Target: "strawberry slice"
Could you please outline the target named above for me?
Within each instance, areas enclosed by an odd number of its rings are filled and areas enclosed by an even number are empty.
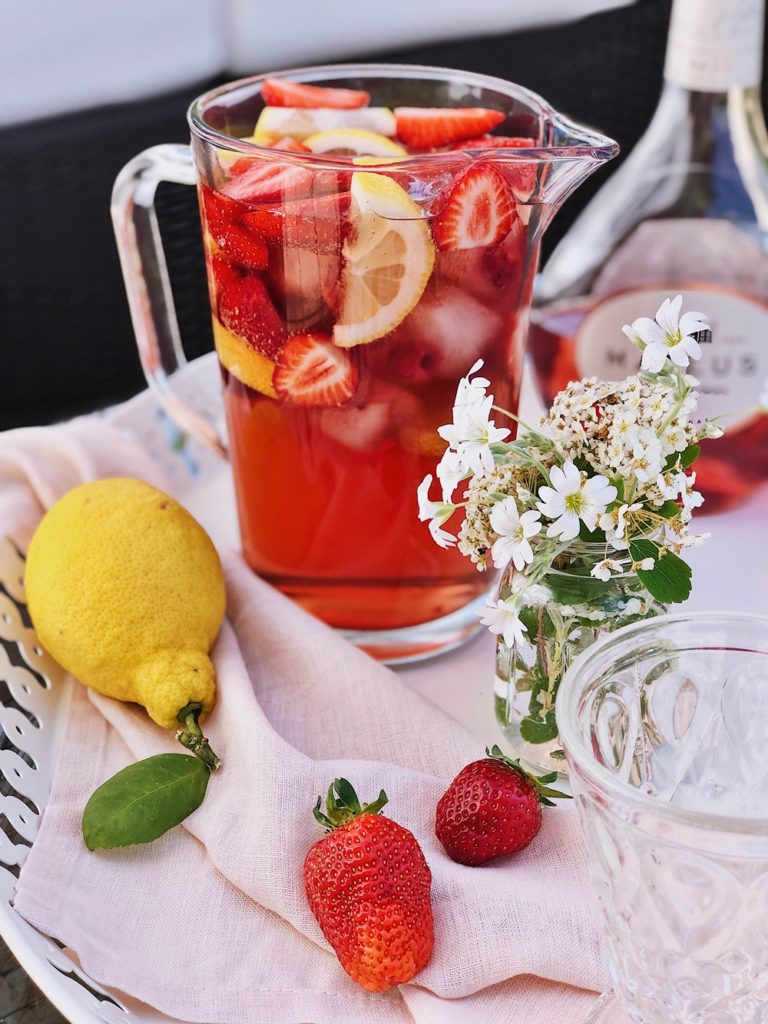
[[[285,328],[274,306],[264,283],[259,277],[249,276],[227,282],[221,293],[219,300],[219,317],[226,328],[246,341],[257,351],[271,359],[275,359],[281,349],[285,339]]]
[[[292,246],[311,249],[323,253],[339,250],[343,237],[343,216],[349,208],[351,197],[349,191],[315,198],[264,206],[250,211],[243,216],[243,225],[270,245]]]
[[[308,153],[312,151],[297,140],[289,136],[283,136],[270,144],[269,148],[279,149],[286,151]]]
[[[267,267],[269,255],[267,247],[263,240],[255,235],[236,224],[231,224],[222,233],[212,236],[221,250],[229,256],[234,263],[247,270],[254,271],[262,270]]]
[[[281,398],[295,405],[328,407],[343,405],[353,397],[357,383],[357,370],[349,352],[336,346],[328,335],[317,333],[310,333],[293,336],[284,346],[279,355],[273,377],[273,385]]]
[[[497,244],[507,235],[517,217],[516,209],[505,179],[501,172],[489,164],[478,163],[468,169],[459,179],[450,194],[446,204],[436,218],[433,231],[438,249],[445,251],[473,248]]]
[[[367,106],[370,100],[370,93],[361,90],[322,87],[280,79],[266,79],[262,86],[262,97],[266,105],[286,107],[351,109]]]
[[[537,143],[533,138],[523,137],[491,136],[484,136],[475,138],[466,139],[452,146],[452,150],[489,149],[522,148],[529,148],[536,147]]]
[[[200,192],[201,202],[207,229],[212,236],[219,234],[230,225],[237,222],[242,212],[241,208],[236,202],[206,185],[200,185]]]
[[[220,295],[228,285],[241,279],[242,275],[236,266],[235,266],[220,252],[215,252],[210,259],[210,267],[215,287],[216,294]]]
[[[289,163],[284,163],[268,159],[244,157],[233,162],[229,169],[231,177],[222,190],[225,195],[241,203],[254,204],[275,202],[282,199],[295,199],[310,195],[313,191],[314,177],[312,170]]]
[[[526,202],[531,196],[536,184],[537,168],[536,160],[529,162],[516,162],[505,165],[504,170],[515,198],[522,202]],[[533,138],[497,136],[485,136],[459,142],[451,148],[455,151],[461,151],[483,149],[516,149],[536,147],[538,143]]]
[[[400,140],[408,146],[417,149],[426,149],[450,144],[463,139],[470,139],[490,131],[504,120],[506,115],[502,112],[485,108],[431,108],[401,107],[394,110],[397,134]]]
[[[238,203],[206,186],[201,186],[201,191],[204,215],[208,232],[218,246],[233,262],[246,269],[258,271],[264,269],[268,262],[268,250],[262,239],[244,229],[239,222],[242,215],[242,209]]]

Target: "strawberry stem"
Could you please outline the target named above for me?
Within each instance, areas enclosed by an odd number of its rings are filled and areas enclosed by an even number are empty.
[[[362,806],[353,786],[346,779],[340,778],[334,780],[329,787],[326,797],[326,811],[322,812],[322,796],[318,797],[313,813],[316,819],[326,830],[330,831],[364,814],[379,814],[388,801],[386,793],[382,789],[376,800]]]
[[[558,773],[554,772],[538,777],[526,771],[521,765],[519,760],[515,760],[505,755],[498,745],[486,749],[486,754],[490,757],[500,761],[523,776],[533,788],[540,803],[546,806],[555,806],[554,799],[572,799],[571,795],[551,788],[550,783],[556,781]]]
[[[202,711],[202,706],[198,702],[193,702],[184,707],[177,715],[178,720],[186,725],[186,730],[178,730],[176,734],[177,740],[199,758],[211,772],[220,767],[221,761],[211,748],[208,740],[204,735],[198,723],[198,719]]]

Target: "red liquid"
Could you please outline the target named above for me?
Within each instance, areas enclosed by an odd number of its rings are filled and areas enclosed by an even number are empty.
[[[478,357],[485,361],[482,374],[490,379],[497,404],[513,411],[517,408],[523,346],[536,253],[527,250],[524,226],[519,222],[501,244],[437,254],[433,272],[416,308],[386,336],[348,350],[357,374],[354,395],[338,407],[300,406],[287,397],[274,398],[246,385],[240,378],[272,365],[261,356],[249,363],[254,344],[242,338],[243,361],[234,363],[221,346],[221,327],[217,337],[244,556],[255,571],[328,623],[342,628],[380,630],[425,623],[461,608],[487,590],[490,579],[455,550],[439,549],[417,515],[416,488],[427,473],[432,473],[445,448],[435,428],[450,421],[457,383]],[[288,337],[311,331],[331,336],[337,308],[346,215],[325,202],[321,207],[323,226],[312,225],[317,247],[292,225],[291,240],[269,240],[269,265],[263,270],[236,268],[239,274],[263,281]],[[221,273],[208,261],[212,306],[222,320],[228,318]],[[438,203],[441,194],[421,181],[419,190]],[[225,257],[208,235],[209,254]],[[459,513],[445,527],[455,533],[461,522]],[[445,190],[454,182],[443,173],[438,185]]]
[[[695,464],[697,489],[702,492],[706,500],[698,514],[713,513],[737,506],[753,494],[756,487],[768,480],[768,416],[757,414],[748,421],[728,430],[722,438],[701,442],[702,452]],[[579,379],[583,375],[576,364],[574,339],[591,306],[585,304],[569,309],[560,308],[548,314],[540,311],[533,317],[529,332],[529,354],[543,401],[549,406],[557,393],[571,381]],[[640,364],[640,357],[628,343],[615,361],[615,378],[619,379],[636,372]]]

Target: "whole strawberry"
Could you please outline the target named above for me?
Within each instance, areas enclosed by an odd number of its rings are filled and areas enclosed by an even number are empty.
[[[383,790],[376,801],[362,807],[352,786],[346,779],[336,779],[328,791],[325,815],[321,811],[320,797],[314,810],[315,817],[330,832],[310,849],[304,862],[304,880],[309,906],[342,965],[353,980],[368,991],[381,992],[408,981],[427,964],[433,947],[433,920],[430,899],[431,873],[413,833],[379,813],[388,800]]]
[[[493,746],[486,758],[469,764],[456,777],[438,802],[436,816],[436,834],[451,859],[460,863],[472,866],[519,851],[529,845],[541,828],[542,818],[541,805],[554,806],[553,798],[569,798],[564,794],[548,787],[557,778],[557,772],[538,778],[525,772],[517,761],[507,758],[497,746]]]

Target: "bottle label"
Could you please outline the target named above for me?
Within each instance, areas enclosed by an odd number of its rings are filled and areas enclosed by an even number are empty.
[[[723,424],[730,431],[753,419],[768,373],[768,306],[748,296],[716,286],[675,287],[663,289],[634,289],[598,302],[585,317],[576,336],[574,353],[579,375],[616,381],[638,371],[642,354],[628,342],[620,327],[643,315],[652,317],[665,298],[683,294],[683,312],[693,310],[704,314],[712,329],[711,339],[701,342],[701,359],[691,362],[688,371],[700,381],[696,418],[701,420],[724,416]]]
[[[763,0],[675,0],[672,11],[664,75],[667,80],[694,91],[724,92],[733,87],[749,87],[759,83],[762,76]]]

